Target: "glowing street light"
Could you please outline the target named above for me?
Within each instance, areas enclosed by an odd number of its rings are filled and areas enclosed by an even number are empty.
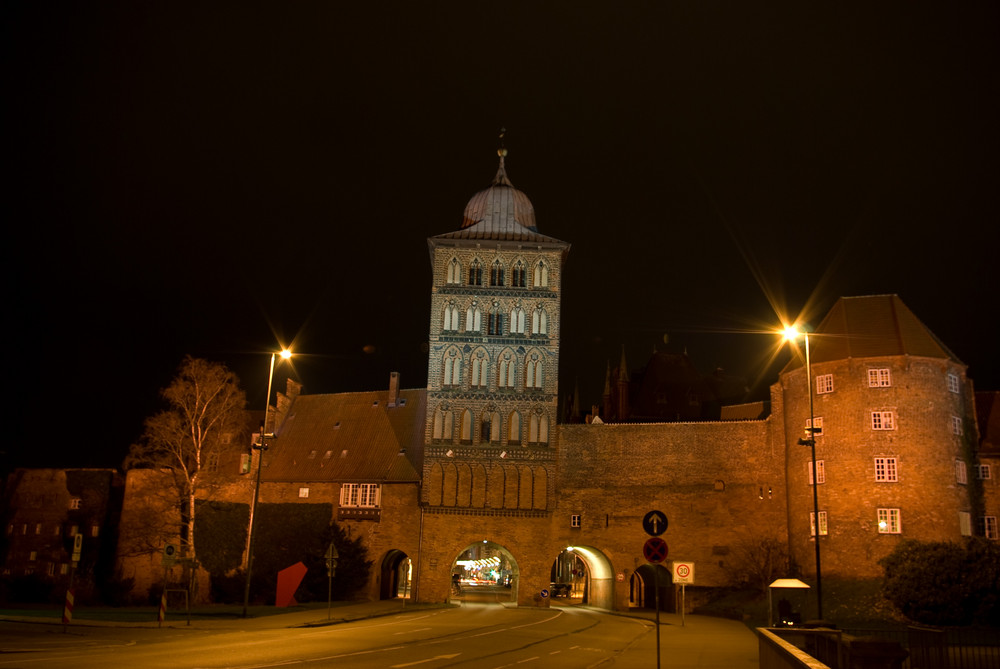
[[[246,567],[246,576],[243,611],[242,616],[247,618],[253,560],[254,542],[254,534],[256,515],[256,508],[258,504],[261,475],[263,453],[267,448],[265,437],[274,435],[267,435],[265,431],[267,418],[270,406],[270,400],[275,362],[277,355],[286,360],[292,358],[292,352],[288,349],[284,349],[279,352],[271,352],[268,378],[267,393],[265,400],[265,407],[264,418],[261,424],[259,444],[253,445],[252,449],[259,451],[257,472],[255,481],[253,501],[250,510],[250,518]]]
[[[813,504],[814,508],[813,517],[816,577],[817,618],[822,620],[822,593],[820,543],[820,517],[818,501],[818,477],[815,436],[821,430],[815,427],[815,423],[810,354],[809,335],[806,331],[801,332],[793,325],[785,328],[782,332],[784,341],[793,341],[801,335],[804,340],[806,380],[809,400],[809,421],[807,429],[807,438],[797,440],[799,445],[806,445],[811,448],[812,470]]]

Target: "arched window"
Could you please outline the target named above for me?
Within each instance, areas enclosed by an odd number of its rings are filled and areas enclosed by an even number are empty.
[[[511,286],[516,287],[520,287],[522,288],[526,286],[526,267],[523,261],[519,260],[515,262],[512,268],[511,275]]]
[[[454,418],[451,410],[447,406],[443,406],[435,412],[433,427],[432,436],[435,441],[451,441],[453,437]]]
[[[461,265],[457,258],[452,258],[448,265],[447,278],[447,284],[460,284],[462,274],[461,269]]]
[[[497,378],[497,384],[499,388],[514,388],[516,375],[516,357],[510,349],[501,352],[499,359]]]
[[[476,302],[473,302],[467,310],[465,328],[467,332],[481,332],[482,328],[482,317],[481,312]]]
[[[504,268],[499,259],[492,264],[490,275],[490,286],[504,286]]]
[[[547,335],[547,314],[543,307],[540,304],[533,313],[532,318],[532,329],[531,331],[533,335]]]
[[[462,414],[461,431],[461,441],[464,443],[471,443],[472,439],[472,428],[473,416],[470,410],[466,409]]]
[[[481,424],[480,437],[480,441],[484,443],[499,443],[500,439],[500,425],[499,414],[494,411],[487,410],[483,415]]]
[[[510,318],[510,332],[513,334],[525,334],[525,311],[518,305],[512,310]]]
[[[480,348],[472,354],[471,363],[471,372],[470,385],[475,388],[486,388],[488,385],[488,373],[489,359],[485,349]]]
[[[544,444],[548,443],[548,418],[543,414],[532,413],[530,417],[529,428],[529,433],[528,442],[534,444]]]
[[[504,315],[500,310],[499,303],[494,303],[492,311],[488,315],[487,330],[487,334],[492,335],[499,335],[503,334],[503,319]]]
[[[475,258],[470,265],[469,272],[469,285],[473,285],[482,286],[482,267],[479,260]]]
[[[541,357],[537,352],[533,352],[526,356],[525,365],[525,387],[529,389],[541,389],[543,386],[543,367]]]
[[[522,440],[522,433],[521,416],[516,410],[510,414],[508,421],[508,443],[513,444],[520,444]]]
[[[533,277],[533,287],[548,287],[548,268],[544,261],[540,261],[534,266]]]
[[[452,302],[445,306],[443,329],[445,331],[458,331],[459,327],[459,308]]]
[[[445,353],[443,366],[444,370],[444,376],[443,385],[446,387],[455,387],[461,385],[461,371],[462,359],[458,349],[453,347]]]

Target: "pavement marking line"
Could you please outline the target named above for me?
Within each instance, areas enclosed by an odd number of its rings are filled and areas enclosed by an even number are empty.
[[[421,628],[407,631],[401,631],[392,634],[394,635],[399,635],[408,634],[425,631],[434,629],[430,627]]]
[[[540,659],[540,657],[538,656],[534,656],[536,657],[533,657],[518,661],[516,664],[521,664]]]
[[[462,653],[442,655],[417,661],[401,664],[391,665],[390,669],[398,669],[426,663],[442,659],[453,659]]]

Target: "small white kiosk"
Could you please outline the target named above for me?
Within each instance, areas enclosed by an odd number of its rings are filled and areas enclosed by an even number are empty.
[[[769,627],[774,627],[773,600],[773,591],[775,588],[792,589],[810,589],[809,585],[798,579],[784,578],[777,579],[769,585],[768,592],[769,605],[768,616]],[[782,624],[787,624],[784,620]]]

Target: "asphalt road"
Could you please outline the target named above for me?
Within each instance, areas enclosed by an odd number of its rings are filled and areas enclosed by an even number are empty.
[[[47,668],[104,669],[127,667],[158,669],[264,669],[274,667],[341,667],[381,669],[464,667],[495,669],[506,667],[532,668],[656,667],[655,631],[649,620],[610,614],[579,607],[521,608],[482,603],[466,603],[458,608],[426,609],[334,625],[287,627],[276,622],[242,627],[238,621],[214,627],[126,628],[104,627],[72,628],[65,632],[61,626],[4,622],[0,627],[0,668],[43,669]],[[700,666],[745,669],[757,668],[756,643],[748,629],[730,621],[744,644],[716,657],[721,637],[707,627],[700,632],[696,626],[661,625],[662,667]]]

